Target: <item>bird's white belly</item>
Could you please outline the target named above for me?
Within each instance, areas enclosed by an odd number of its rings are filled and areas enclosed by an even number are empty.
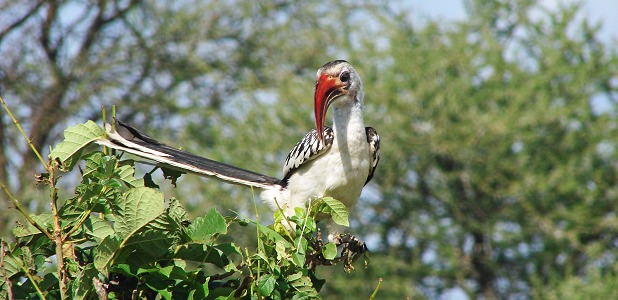
[[[288,203],[288,208],[303,207],[308,200],[326,196],[332,197],[344,203],[348,209],[354,207],[360,195],[361,191],[368,176],[369,168],[369,155],[366,140],[362,144],[349,147],[347,151],[340,151],[339,145],[334,144],[326,153],[312,161],[309,162],[307,167],[295,173],[292,177],[303,177],[301,181],[300,178],[290,178],[288,189],[290,192],[290,197]],[[343,157],[342,152],[347,152],[350,154]]]

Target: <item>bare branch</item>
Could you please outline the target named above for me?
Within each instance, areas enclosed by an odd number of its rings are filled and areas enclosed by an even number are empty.
[[[28,10],[28,12],[21,17],[16,20],[11,24],[4,29],[5,30],[0,31],[0,41],[1,43],[4,38],[4,37],[17,28],[22,25],[33,15],[34,15],[45,2],[46,1],[40,0],[32,7],[32,8]]]
[[[55,63],[57,59],[57,55],[58,53],[57,49],[57,45],[51,45],[51,37],[52,26],[53,22],[57,15],[58,7],[56,1],[51,1],[48,6],[46,16],[44,21],[41,27],[41,34],[40,41],[42,46],[45,51],[47,57],[51,62]]]

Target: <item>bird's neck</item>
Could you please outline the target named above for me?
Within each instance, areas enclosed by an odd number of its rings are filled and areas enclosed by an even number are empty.
[[[344,140],[355,143],[357,142],[355,140],[364,138],[365,132],[365,128],[363,116],[363,106],[361,101],[354,101],[335,106],[333,112],[333,127],[336,139],[340,144]]]

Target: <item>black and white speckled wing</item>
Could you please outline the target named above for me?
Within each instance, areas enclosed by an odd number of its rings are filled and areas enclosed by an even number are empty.
[[[325,127],[323,134],[325,143],[324,144],[318,139],[317,132],[315,129],[306,134],[302,140],[298,142],[288,155],[285,162],[283,170],[284,177],[282,182],[286,183],[293,173],[303,164],[318,157],[331,147],[334,139],[334,133],[331,127]]]
[[[372,127],[365,127],[366,131],[367,141],[369,145],[370,149],[371,161],[369,174],[367,179],[365,185],[372,179],[377,166],[380,159],[380,139],[378,134],[376,130]]]

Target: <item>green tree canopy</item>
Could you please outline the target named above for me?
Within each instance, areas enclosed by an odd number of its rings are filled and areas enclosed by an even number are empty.
[[[98,119],[99,105],[119,104],[119,117],[142,127],[149,134],[195,153],[276,176],[287,151],[312,126],[311,99],[315,69],[333,58],[347,58],[360,72],[365,85],[366,123],[380,132],[383,160],[352,216],[352,231],[371,241],[372,259],[367,269],[347,274],[326,274],[325,295],[370,294],[378,277],[385,277],[379,294],[387,299],[411,296],[434,298],[456,287],[472,298],[557,297],[575,291],[588,274],[601,285],[615,277],[618,235],[617,113],[618,93],[618,54],[615,46],[599,41],[599,25],[587,19],[578,4],[547,11],[533,1],[465,1],[469,19],[448,23],[441,20],[414,21],[410,13],[388,4],[295,2],[262,3],[185,1],[172,3],[113,2],[99,1],[96,7],[72,2],[3,2],[0,35],[0,93],[16,111],[40,150],[51,143],[68,122]],[[252,192],[188,176],[174,193],[190,195],[187,206],[204,213],[211,205],[250,212]],[[2,179],[28,196],[33,170],[16,133],[2,114]],[[55,117],[44,123],[39,116]]]

